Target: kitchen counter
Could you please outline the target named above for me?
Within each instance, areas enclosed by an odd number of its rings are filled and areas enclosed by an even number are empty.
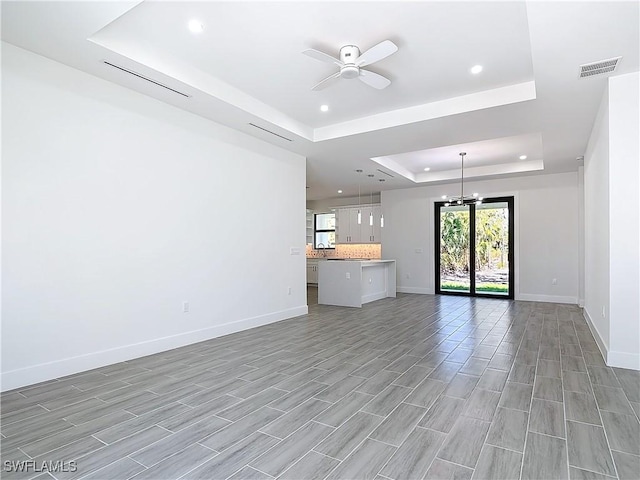
[[[388,297],[396,297],[396,260],[342,259],[328,259],[318,263],[318,304],[359,307],[366,303]]]

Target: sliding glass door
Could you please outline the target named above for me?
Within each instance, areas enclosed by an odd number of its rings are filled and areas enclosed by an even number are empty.
[[[445,206],[445,202],[440,202],[435,205],[435,227],[436,293],[494,297],[513,298],[514,274],[513,251],[513,197],[485,199],[479,204]]]

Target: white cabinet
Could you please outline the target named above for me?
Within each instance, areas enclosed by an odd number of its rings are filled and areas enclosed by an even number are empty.
[[[381,205],[373,205],[373,221],[374,223],[372,233],[372,239],[373,243],[381,243],[382,225],[382,210]]]
[[[372,206],[367,206],[363,211],[361,234],[361,243],[381,243],[381,205],[374,205]]]
[[[307,283],[314,284],[318,284],[318,260],[311,259],[307,259]]]
[[[338,209],[336,223],[336,243],[341,244],[356,244],[381,243],[380,219],[381,215],[381,205],[364,205],[359,207],[345,207]],[[358,225],[358,211],[361,211],[361,223]],[[372,218],[373,225],[370,224]]]
[[[314,219],[314,215],[312,210],[306,208],[306,244],[310,244],[313,245],[314,225],[313,226]]]
[[[336,243],[343,244],[348,244],[359,243],[360,239],[359,226],[357,223],[357,209],[349,208],[341,208],[337,210],[336,229]]]

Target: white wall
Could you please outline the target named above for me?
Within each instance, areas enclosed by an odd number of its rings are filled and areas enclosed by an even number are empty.
[[[231,129],[4,43],[2,57],[3,219],[2,386],[4,390],[155,352],[306,313],[305,255],[290,256],[290,246],[305,250],[305,159]],[[190,313],[182,313],[182,301],[190,302]]]
[[[609,241],[609,131],[608,102],[610,98],[606,87],[585,153],[584,166],[585,244],[585,296],[584,311],[595,332],[594,336],[599,343],[601,349],[609,350],[609,323],[607,319],[609,309],[609,292],[610,288],[609,269],[610,246]]]
[[[578,196],[578,173],[561,174],[523,177],[465,183],[466,193],[478,192],[485,197],[514,195],[515,204],[515,299],[571,303],[578,303],[578,245],[579,225]],[[433,293],[435,276],[434,269],[434,202],[440,201],[441,195],[452,193],[459,184],[451,184],[382,192],[382,207],[385,217],[385,227],[382,234],[382,257],[397,260],[398,291],[410,293]],[[557,278],[557,285],[552,285],[552,278]]]
[[[639,93],[640,75],[636,73],[609,78],[609,201],[610,235],[610,348],[608,359],[611,364],[628,368],[640,369],[640,214],[638,210],[640,181],[640,97]]]
[[[610,78],[589,141],[585,162],[585,315],[609,365],[640,370],[640,216],[638,207],[640,203],[638,190],[640,186],[640,97],[639,90],[640,76],[637,72]]]
[[[585,288],[585,277],[584,273],[585,257],[585,222],[584,193],[584,165],[578,167],[578,199],[579,217],[578,221],[579,225],[578,246],[578,292],[579,306],[584,308]]]

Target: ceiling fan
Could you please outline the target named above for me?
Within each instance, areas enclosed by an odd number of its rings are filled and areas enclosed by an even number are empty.
[[[341,69],[336,73],[331,75],[320,82],[311,89],[313,90],[320,90],[328,86],[333,83],[339,78],[349,79],[358,78],[367,85],[377,89],[384,89],[392,82],[384,76],[361,68],[379,61],[391,55],[399,49],[394,43],[389,40],[385,40],[369,49],[360,55],[359,47],[352,45],[343,46],[340,50],[339,55],[339,59],[318,50],[312,49],[304,50],[302,53],[310,57],[323,62],[336,64]]]

